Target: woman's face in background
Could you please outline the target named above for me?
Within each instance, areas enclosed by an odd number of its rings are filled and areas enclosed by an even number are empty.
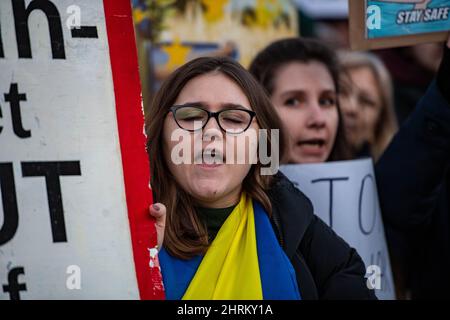
[[[287,63],[278,68],[275,75],[271,100],[281,119],[288,139],[287,150],[285,161],[289,163],[314,163],[325,162],[329,157],[334,145],[337,133],[339,119],[338,115],[336,89],[331,75],[325,65],[319,62],[312,61],[308,63],[293,62]]]
[[[251,167],[250,163],[239,164],[235,161],[231,164],[226,163],[226,149],[235,147],[236,141],[233,137],[227,136],[221,130],[215,118],[211,117],[202,131],[192,133],[185,131],[184,133],[189,135],[192,142],[190,152],[191,163],[176,164],[172,159],[172,151],[180,140],[172,141],[172,133],[177,129],[181,130],[175,121],[173,115],[170,111],[165,119],[163,130],[163,144],[164,156],[170,171],[182,189],[195,199],[198,205],[214,208],[227,207],[234,205],[239,201],[242,183]],[[210,73],[193,78],[186,84],[173,105],[200,104],[208,111],[215,112],[222,110],[228,105],[233,104],[251,110],[250,104],[247,97],[237,84],[221,73]],[[208,164],[200,158],[210,155],[213,149],[216,156],[223,155],[223,164]],[[257,121],[253,119],[249,129],[258,130]],[[200,159],[200,163],[194,163],[194,159]],[[196,149],[194,145],[195,143],[201,147]],[[245,149],[247,156],[249,151]]]
[[[343,73],[341,76],[339,102],[340,100],[340,106],[342,111],[344,130],[348,144],[350,145],[353,151],[358,150],[367,142],[367,132],[363,113],[363,109],[360,104],[356,93],[356,89],[349,74]]]
[[[364,143],[373,143],[375,140],[375,135],[377,124],[379,120],[382,109],[382,104],[380,91],[375,77],[372,71],[369,67],[353,68],[348,70],[347,75],[343,77],[343,84],[340,99],[340,104],[344,120],[344,126],[346,135],[348,142],[353,148],[357,149],[361,148]]]

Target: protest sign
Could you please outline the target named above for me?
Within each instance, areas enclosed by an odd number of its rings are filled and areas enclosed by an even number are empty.
[[[368,159],[350,161],[332,162],[320,164],[309,164],[287,165],[281,166],[280,170],[303,192],[309,197],[313,204],[315,214],[331,227],[335,232],[357,250],[365,263],[367,269],[368,287],[375,289],[375,293],[379,299],[395,299],[395,293],[388,251],[386,244],[383,225],[380,210],[372,161]],[[324,252],[320,254],[328,254]]]
[[[448,36],[450,28],[450,0],[367,0],[363,1],[357,0],[350,0],[350,36],[352,49],[373,49],[413,45],[423,43],[445,41]]]
[[[164,297],[159,269],[149,250],[157,244],[153,220],[149,218],[148,207],[151,201],[148,161],[145,152],[145,138],[143,134],[143,113],[130,0],[32,0],[9,0],[0,2],[0,193],[0,299],[148,299]]]

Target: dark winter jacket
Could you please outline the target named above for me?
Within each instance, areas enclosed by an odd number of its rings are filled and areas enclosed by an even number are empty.
[[[437,80],[433,82],[411,116],[403,125],[375,167],[376,171],[379,198],[385,226],[388,245],[395,264],[394,278],[400,279],[403,286],[410,289],[413,298],[443,298],[450,299],[450,225],[450,113],[450,49],[446,48],[441,66],[438,73]]]
[[[274,184],[269,193],[273,209],[271,221],[279,241],[290,260],[296,272],[297,280],[302,299],[376,299],[374,291],[367,288],[365,277],[366,270],[363,262],[356,250],[352,248],[318,217],[314,215],[311,201],[300,191],[283,174],[278,173]]]

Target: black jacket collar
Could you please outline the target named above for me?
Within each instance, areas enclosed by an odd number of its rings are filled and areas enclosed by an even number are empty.
[[[294,185],[284,174],[278,171],[274,182],[269,192],[269,196],[272,206],[272,222],[278,234],[280,242],[288,257],[291,258],[295,253],[313,217],[313,207],[311,201],[298,189]]]

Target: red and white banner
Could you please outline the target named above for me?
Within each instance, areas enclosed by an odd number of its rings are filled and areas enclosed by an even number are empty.
[[[149,168],[145,150],[142,103],[130,0],[1,0],[0,5],[0,294],[0,299],[161,299],[164,295],[159,268],[151,261],[150,250],[156,243],[154,220],[149,217],[148,207],[151,202],[151,191],[149,187]]]

